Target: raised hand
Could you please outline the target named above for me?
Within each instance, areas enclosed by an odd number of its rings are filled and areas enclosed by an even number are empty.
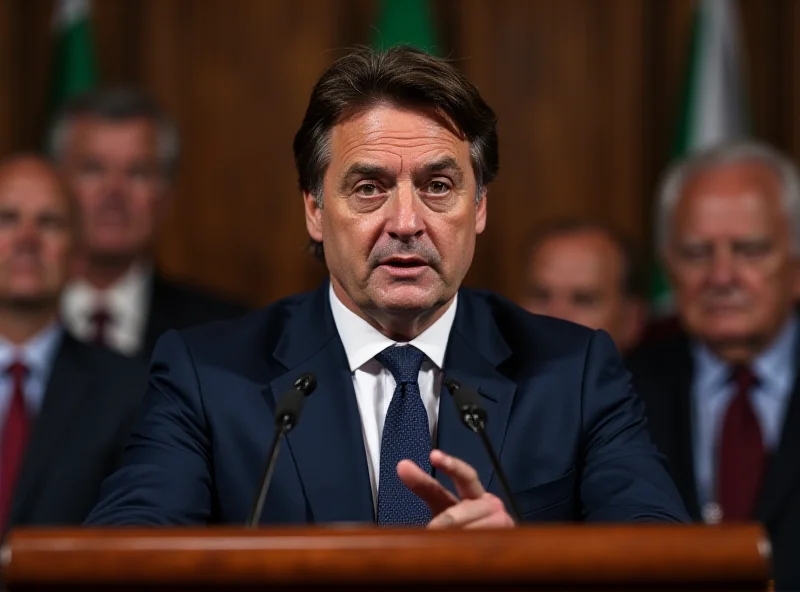
[[[399,477],[408,488],[428,505],[433,516],[428,528],[506,528],[515,526],[501,499],[485,491],[474,468],[460,459],[448,455],[439,450],[433,450],[430,455],[432,466],[448,475],[452,480],[461,499],[455,496],[430,475],[425,472],[410,460],[401,461],[397,467]]]

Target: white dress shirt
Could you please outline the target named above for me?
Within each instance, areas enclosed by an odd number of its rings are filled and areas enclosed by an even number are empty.
[[[144,343],[146,324],[149,312],[152,275],[152,266],[143,264],[135,264],[119,280],[105,290],[99,290],[83,279],[75,279],[67,286],[62,297],[61,315],[66,328],[80,340],[89,341],[93,340],[95,328],[91,318],[98,309],[105,309],[111,318],[105,329],[106,346],[126,355],[134,355],[139,352]]]
[[[377,500],[381,440],[386,414],[395,389],[396,383],[390,371],[382,366],[374,357],[382,351],[399,343],[385,336],[345,306],[330,287],[330,301],[334,321],[348,359],[360,415],[374,504]],[[419,385],[422,400],[427,412],[432,439],[435,443],[444,357],[457,306],[457,295],[448,308],[436,322],[409,343],[427,355],[419,374]]]

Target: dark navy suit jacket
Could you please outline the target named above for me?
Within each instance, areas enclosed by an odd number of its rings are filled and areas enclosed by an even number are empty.
[[[244,523],[256,494],[273,433],[273,413],[277,399],[301,373],[314,372],[319,382],[279,458],[262,519],[263,524],[357,522],[374,522],[373,504],[360,418],[348,362],[330,310],[327,281],[318,291],[285,299],[242,318],[164,334],[155,349],[142,417],[125,454],[123,467],[103,483],[101,499],[86,522],[96,525]],[[500,457],[524,521],[689,521],[682,501],[647,433],[642,404],[629,387],[629,377],[608,335],[562,321],[531,315],[497,295],[462,288],[445,358],[444,373],[480,391],[488,416],[487,432]],[[462,426],[446,388],[440,399],[437,447],[473,465],[488,490],[500,495],[499,483],[478,437]],[[443,475],[436,476],[452,490],[452,483]]]

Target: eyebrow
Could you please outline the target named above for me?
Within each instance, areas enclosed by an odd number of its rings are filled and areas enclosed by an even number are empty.
[[[347,190],[354,180],[360,178],[385,178],[393,176],[393,172],[386,168],[378,165],[372,165],[364,163],[355,163],[347,169],[340,184],[340,190]]]
[[[448,156],[436,161],[429,163],[423,167],[420,172],[426,174],[436,173],[446,171],[450,171],[456,183],[460,185],[463,181],[464,175],[463,169],[455,158]]]
[[[340,190],[344,191],[349,187],[355,179],[366,178],[384,179],[393,177],[395,173],[394,171],[382,166],[363,163],[355,163],[347,169],[340,184]],[[426,164],[417,171],[414,172],[414,176],[419,176],[428,175],[445,171],[450,171],[456,183],[460,185],[463,181],[464,175],[463,169],[455,158],[448,156]]]

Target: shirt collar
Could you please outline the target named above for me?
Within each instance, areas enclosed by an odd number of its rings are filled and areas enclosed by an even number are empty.
[[[331,309],[335,324],[347,356],[351,373],[372,359],[383,350],[399,343],[388,338],[344,305],[335,293],[331,284],[329,291]],[[455,317],[458,296],[456,296],[441,317],[422,333],[408,343],[422,351],[440,370],[443,366],[446,349],[450,333]]]
[[[107,302],[112,311],[122,310],[131,312],[140,312],[142,308],[139,303],[145,301],[152,274],[152,270],[150,265],[142,263],[136,263],[116,282],[112,285],[106,293]]]
[[[31,376],[43,376],[48,373],[62,336],[62,329],[60,323],[54,322],[21,346],[13,344],[0,337],[0,371],[5,371],[14,361],[21,361],[28,369]]]
[[[765,389],[771,393],[780,393],[790,388],[793,380],[792,370],[794,366],[794,353],[798,330],[798,319],[796,314],[792,313],[777,337],[768,348],[756,357],[752,365],[752,370],[760,381],[774,384],[777,389]],[[695,341],[693,345],[694,357],[697,375],[701,378],[699,393],[716,393],[728,381],[730,373],[729,364],[719,358],[704,344]]]
[[[793,380],[794,359],[797,333],[797,316],[793,313],[787,321],[778,336],[770,346],[755,359],[753,370],[760,380],[773,383],[778,388],[767,390],[773,393],[790,392]]]
[[[84,279],[76,279],[71,282],[64,294],[64,303],[65,311],[74,315],[85,315],[90,314],[101,305],[107,307],[110,313],[117,317],[130,318],[135,321],[146,313],[141,303],[146,302],[148,291],[152,278],[152,264],[139,262],[131,266],[128,271],[108,288],[100,291]]]

